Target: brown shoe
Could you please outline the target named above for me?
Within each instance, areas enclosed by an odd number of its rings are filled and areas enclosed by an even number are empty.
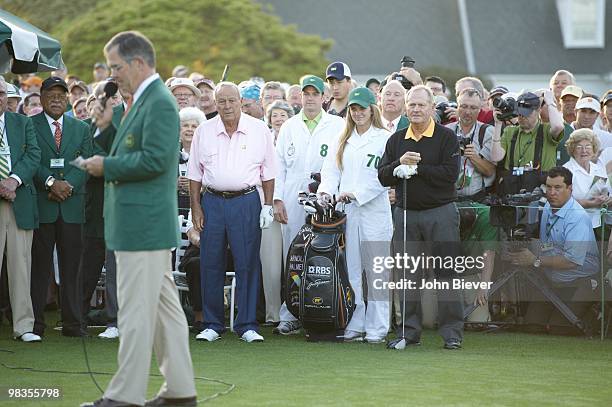
[[[182,398],[166,398],[158,396],[153,399],[146,401],[144,406],[147,407],[197,407],[197,396]]]

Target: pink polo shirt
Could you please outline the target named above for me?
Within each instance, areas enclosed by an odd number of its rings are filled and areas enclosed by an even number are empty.
[[[266,124],[262,121],[245,114],[241,114],[236,132],[230,137],[227,133],[224,125],[219,115],[201,124],[196,130],[193,137],[187,169],[187,178],[219,191],[238,191],[255,185],[261,190],[262,181],[266,181],[276,178],[276,161],[273,137]]]

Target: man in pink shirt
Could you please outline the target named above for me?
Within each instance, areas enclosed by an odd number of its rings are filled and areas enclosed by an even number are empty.
[[[273,220],[272,205],[276,169],[273,138],[265,123],[246,114],[241,114],[241,99],[238,87],[234,83],[222,82],[217,85],[214,95],[219,115],[200,125],[194,134],[188,166],[187,176],[190,180],[191,207],[194,229],[201,234],[201,276],[203,307],[204,330],[195,337],[199,340],[216,341],[225,330],[223,295],[223,288],[225,276],[225,250],[229,241],[235,266],[238,313],[234,326],[236,332],[245,342],[263,341],[263,337],[257,333],[256,309],[261,275],[260,249],[261,229],[269,227]],[[263,193],[263,205],[260,197]]]

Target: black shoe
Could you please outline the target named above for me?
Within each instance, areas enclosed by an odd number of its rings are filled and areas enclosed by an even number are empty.
[[[454,338],[449,338],[451,339],[446,340],[444,346],[445,349],[452,350],[460,349],[462,346],[462,341],[458,339]]]
[[[190,332],[196,334],[197,334],[204,330],[204,325],[203,321],[194,321],[192,327],[190,328]]]
[[[153,399],[146,401],[144,405],[146,407],[168,407],[172,406],[179,407],[193,407],[197,406],[197,396],[182,398],[165,398],[158,396]]]

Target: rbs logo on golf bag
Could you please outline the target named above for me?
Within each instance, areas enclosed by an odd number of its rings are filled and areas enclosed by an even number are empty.
[[[308,268],[308,274],[330,275],[331,275],[332,267],[330,266],[317,266],[309,265]]]

